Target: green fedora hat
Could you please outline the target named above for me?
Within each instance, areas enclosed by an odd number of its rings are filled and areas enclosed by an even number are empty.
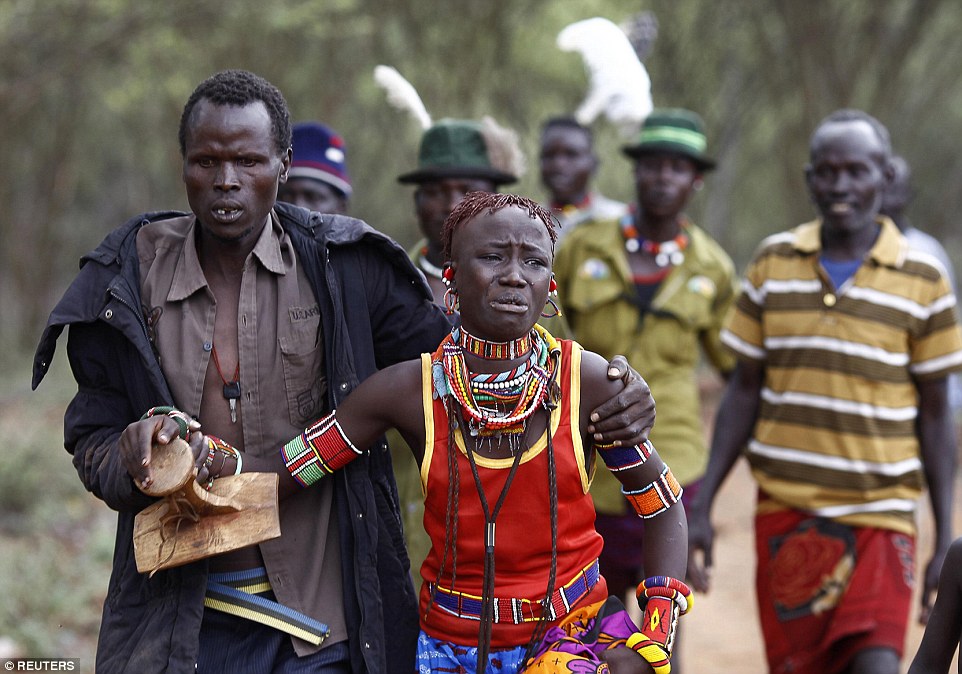
[[[707,171],[715,168],[716,162],[706,154],[707,140],[701,118],[694,112],[678,108],[662,108],[653,110],[645,120],[639,133],[634,142],[622,147],[623,154],[635,159],[646,154],[658,152],[674,152],[692,159],[701,171]]]
[[[490,148],[481,123],[467,120],[444,119],[437,122],[424,132],[420,143],[417,169],[399,176],[398,181],[402,183],[417,183],[448,178],[474,178],[487,179],[498,185],[516,182],[519,178],[508,170],[504,170],[492,164]]]

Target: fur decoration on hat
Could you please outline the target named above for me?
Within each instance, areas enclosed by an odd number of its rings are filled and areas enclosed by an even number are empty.
[[[490,116],[483,117],[480,123],[472,120],[444,119],[434,124],[414,86],[393,67],[378,64],[374,70],[374,81],[386,91],[388,101],[392,106],[409,114],[416,120],[423,131],[420,144],[417,168],[398,177],[401,183],[419,183],[447,178],[482,178],[499,185],[516,182],[525,170],[524,158],[517,133],[500,125]]]
[[[510,129],[500,126],[491,116],[484,116],[481,121],[481,132],[486,144],[491,165],[495,168],[506,173],[520,178],[526,170],[525,161],[517,133]]]

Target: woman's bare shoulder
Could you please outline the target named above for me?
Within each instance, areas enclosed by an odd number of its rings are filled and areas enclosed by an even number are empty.
[[[592,351],[582,350],[581,355],[581,396],[583,407],[587,409],[594,409],[602,403],[608,400],[622,390],[624,385],[620,380],[610,380],[607,375],[608,361],[600,355]]]

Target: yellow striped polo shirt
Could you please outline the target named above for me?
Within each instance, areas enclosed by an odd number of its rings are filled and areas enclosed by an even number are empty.
[[[955,297],[942,273],[924,255],[913,251],[891,221],[883,217],[879,236],[856,273],[837,290],[819,262],[821,222],[810,222],[762,241],[746,273],[739,299],[720,339],[740,357],[765,364],[758,418],[746,453],[761,489],[775,500],[770,507],[790,507],[851,524],[915,533],[915,508],[925,482],[916,432],[917,393],[914,381],[940,377],[962,368],[962,332],[959,328]]]

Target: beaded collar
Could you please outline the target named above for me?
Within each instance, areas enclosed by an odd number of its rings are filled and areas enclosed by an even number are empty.
[[[532,342],[530,333],[518,339],[507,342],[495,342],[476,337],[468,333],[463,327],[453,329],[452,334],[457,344],[467,352],[486,360],[513,360],[525,355],[531,350]]]
[[[420,269],[427,276],[442,280],[443,280],[443,269],[435,265],[428,260],[426,256],[427,250],[427,246],[423,246],[419,252],[417,260],[417,264]]]
[[[674,266],[680,265],[684,260],[684,252],[689,244],[689,238],[685,230],[687,229],[685,222],[680,225],[681,230],[677,236],[667,241],[658,242],[647,239],[640,235],[635,225],[635,218],[633,210],[623,215],[620,222],[626,250],[630,254],[643,250],[655,258],[655,262],[659,267]]]
[[[556,362],[552,355],[560,349],[555,339],[537,324],[528,336],[531,346],[531,355],[522,374],[518,376],[516,372],[509,390],[500,390],[492,386],[479,386],[467,368],[464,358],[464,351],[455,335],[456,329],[445,338],[433,359],[432,374],[435,395],[444,398],[452,398],[465,414],[470,435],[490,438],[503,435],[508,436],[512,454],[518,449],[518,438],[523,436],[527,421],[552,393],[552,384]],[[508,409],[499,408],[497,403],[508,404]],[[480,395],[475,398],[476,390]]]

